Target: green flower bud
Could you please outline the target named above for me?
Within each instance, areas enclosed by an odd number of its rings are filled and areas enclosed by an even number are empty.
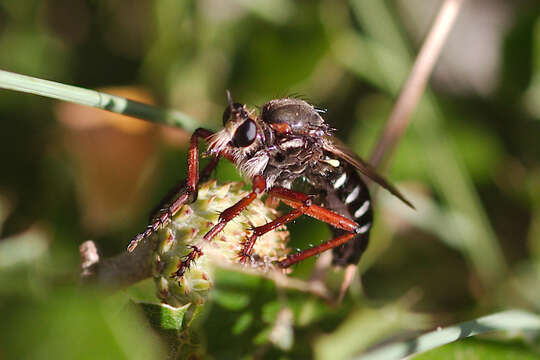
[[[190,303],[194,306],[204,304],[213,285],[214,275],[214,264],[219,263],[239,263],[243,244],[251,233],[251,228],[265,224],[276,218],[277,214],[276,210],[265,206],[260,199],[256,199],[240,214],[227,224],[223,230],[211,241],[204,241],[203,236],[218,220],[220,213],[237,202],[247,194],[240,183],[229,183],[218,186],[214,180],[200,186],[197,200],[193,203],[182,207],[169,224],[154,235],[155,249],[152,256],[154,277],[158,296],[163,302],[173,306],[182,306]],[[244,264],[251,268],[265,269],[271,266],[273,262],[283,259],[289,251],[286,245],[289,233],[284,226],[267,233],[257,239],[251,257]]]

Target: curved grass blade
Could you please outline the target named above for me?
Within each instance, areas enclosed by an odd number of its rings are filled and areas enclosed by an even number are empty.
[[[189,132],[194,131],[198,126],[197,122],[188,115],[178,111],[164,110],[156,107],[117,96],[93,90],[78,87],[10,72],[4,70],[0,70],[0,88],[34,94],[87,106],[89,106],[153,122],[181,128]]]
[[[535,314],[519,310],[511,310],[497,313],[448,327],[432,331],[415,338],[407,341],[390,344],[361,356],[355,359],[360,360],[378,360],[401,359],[407,356],[418,354],[455,341],[461,339],[489,332],[498,331],[531,331],[540,332],[540,316]]]

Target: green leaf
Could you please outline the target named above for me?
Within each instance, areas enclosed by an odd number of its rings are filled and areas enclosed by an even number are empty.
[[[425,315],[412,313],[408,309],[410,300],[405,298],[400,302],[395,304],[391,304],[378,309],[365,308],[349,315],[346,321],[341,324],[338,329],[331,334],[322,336],[315,342],[314,351],[317,359],[348,359],[377,342],[403,329],[417,329],[427,326],[428,317]]]
[[[267,323],[273,323],[276,318],[276,317],[283,306],[283,304],[276,300],[265,304],[264,305],[262,309],[262,320]]]
[[[407,356],[420,353],[455,341],[467,337],[489,332],[500,331],[505,331],[540,332],[540,316],[520,310],[509,310],[476,319],[445,328],[439,328],[436,330],[407,341],[389,344],[362,356],[358,359],[366,360],[389,359],[400,359]]]
[[[484,359],[498,360],[509,359],[515,360],[538,359],[539,354],[521,343],[517,342],[503,342],[490,340],[470,339],[465,339],[430,351],[414,357],[415,360],[430,359],[448,360],[457,359],[479,360]]]
[[[185,317],[188,309],[191,305],[190,303],[178,308],[165,304],[143,303],[139,303],[145,314],[154,328],[166,330],[175,330],[179,331],[182,330]]]
[[[250,296],[244,292],[240,291],[227,290],[219,289],[214,289],[212,295],[213,300],[220,305],[227,309],[234,311],[240,310],[244,308],[249,304],[250,300]]]
[[[261,277],[255,275],[243,273],[240,271],[231,270],[219,268],[215,275],[216,287],[231,288],[245,289],[247,290],[256,288],[260,285],[262,281]]]
[[[110,305],[104,296],[99,296],[95,290],[87,291],[76,288],[57,288],[54,292],[43,293],[40,299],[23,298],[7,300],[0,304],[2,319],[0,323],[0,347],[2,351],[2,358],[11,359],[130,359],[164,359],[165,352],[160,341],[146,324],[145,319],[132,307],[115,308]]]
[[[255,344],[260,345],[267,343],[269,340],[269,336],[271,332],[272,328],[272,326],[269,326],[265,328],[259,333],[257,335],[253,340]]]
[[[238,335],[242,333],[252,324],[253,320],[253,313],[251,312],[246,312],[241,315],[238,318],[232,329],[234,335]]]
[[[22,264],[27,264],[44,255],[48,248],[47,240],[44,234],[36,230],[30,230],[11,238],[3,240],[0,244],[0,270],[4,270],[11,267]]]
[[[181,307],[175,307],[165,304],[157,304],[153,303],[139,302],[138,305],[142,308],[152,327],[160,334],[162,339],[168,344],[169,355],[168,358],[182,359],[194,357],[199,358],[203,353],[203,349],[200,342],[198,333],[190,327],[191,322],[197,318],[202,307],[189,303]]]

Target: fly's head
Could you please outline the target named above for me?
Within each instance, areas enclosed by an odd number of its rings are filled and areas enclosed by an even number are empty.
[[[228,104],[223,113],[223,129],[217,132],[208,139],[208,155],[213,156],[222,155],[231,158],[238,164],[243,162],[254,153],[261,148],[263,135],[258,118],[255,113],[244,105],[239,103],[233,102],[229,92],[227,92]]]

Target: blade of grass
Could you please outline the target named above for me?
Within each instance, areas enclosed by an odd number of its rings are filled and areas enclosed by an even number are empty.
[[[101,92],[28,76],[0,70],[0,88],[34,94],[60,100],[97,108],[153,122],[181,128],[189,132],[195,130],[198,126],[196,121],[188,115],[178,111],[163,110],[156,107],[117,96],[108,94]]]
[[[397,301],[379,308],[363,307],[348,314],[346,320],[342,322],[336,330],[329,334],[325,334],[316,338],[313,343],[314,359],[331,359],[335,360],[350,359],[356,354],[361,353],[384,339],[405,329],[410,330],[420,330],[432,325],[428,315],[414,312],[410,310],[414,303],[418,301],[419,293],[412,291]]]
[[[421,97],[425,90],[427,82],[437,59],[456,18],[463,0],[446,0],[440,9],[432,27],[417,57],[411,70],[410,74],[401,91],[394,107],[387,121],[385,129],[382,136],[373,152],[370,161],[377,168],[382,161],[384,156],[389,156],[402,136],[411,118],[411,114],[418,104]]]
[[[489,332],[498,331],[520,331],[527,332],[532,331],[536,332],[540,331],[540,317],[532,313],[519,310],[510,310],[493,314],[445,328],[440,328],[422,335],[411,340],[389,344],[355,359],[361,360],[380,360],[401,359],[407,356],[418,354],[443,345],[448,344],[457,340]]]

